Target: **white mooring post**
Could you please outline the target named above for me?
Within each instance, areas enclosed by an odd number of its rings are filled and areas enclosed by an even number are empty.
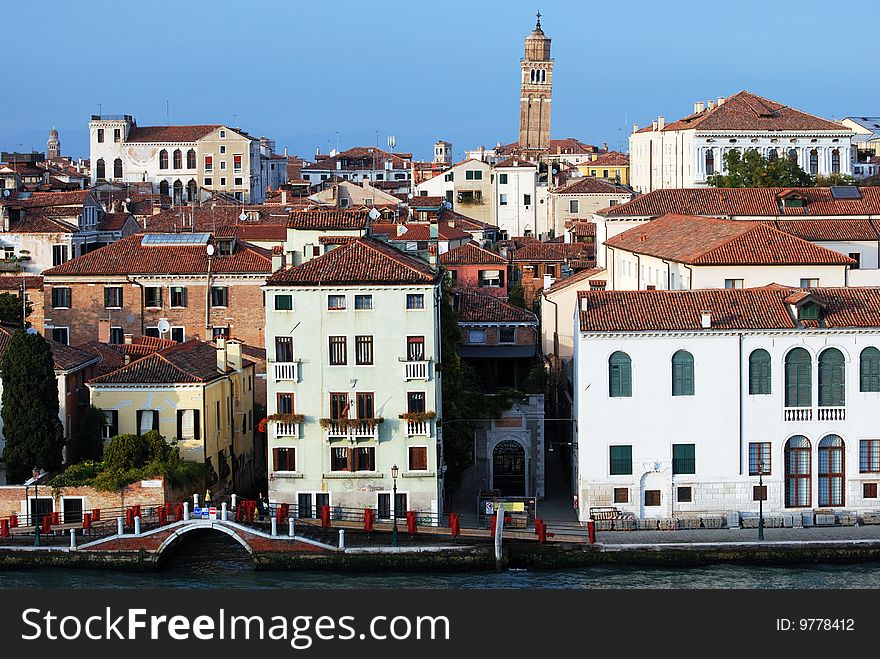
[[[194,508],[199,506],[199,495],[197,494],[193,494],[193,504]]]
[[[294,518],[289,518],[288,521],[288,533],[289,537],[293,538],[295,535]]]
[[[183,506],[183,521],[190,521],[189,503],[184,501]]]
[[[345,530],[343,529],[339,529],[339,534],[338,547],[341,551],[345,549]]]
[[[123,517],[119,516],[121,517],[117,517],[117,534],[120,535],[120,536],[124,534],[124,522]]]
[[[232,494],[231,497],[231,509],[236,511],[237,507],[237,501],[238,499],[237,494]]]
[[[134,519],[134,534],[136,535],[140,535],[141,531],[141,517],[139,516],[135,516]]]
[[[228,513],[227,508],[227,504],[228,503],[224,502],[221,505],[221,520],[225,522],[227,521],[227,515]]]
[[[277,518],[273,516],[271,519],[271,534],[274,538],[278,535],[277,522]]]
[[[77,545],[76,529],[70,529],[70,548],[72,549],[76,549]]]
[[[504,520],[504,510],[503,503],[499,503],[496,513],[495,544],[495,549],[496,569],[500,570],[502,563],[502,539]]]

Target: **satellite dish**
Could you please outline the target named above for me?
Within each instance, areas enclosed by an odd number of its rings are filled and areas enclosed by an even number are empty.
[[[171,327],[169,321],[166,319],[160,319],[157,324],[157,328],[160,334],[160,336],[165,334],[169,332]]]
[[[35,328],[31,327],[26,330],[27,335],[28,334],[37,334],[39,333]]]
[[[209,257],[213,256],[215,252],[215,248],[212,244],[208,244],[206,247],[206,252]]]
[[[242,212],[238,217],[239,221],[243,221],[247,220],[248,216],[247,215],[243,210]]]
[[[377,209],[373,208],[369,211],[369,215],[370,219],[374,221],[381,217],[381,214]]]
[[[9,197],[10,195],[10,190],[8,189],[4,189],[3,192],[3,196],[5,197]]]

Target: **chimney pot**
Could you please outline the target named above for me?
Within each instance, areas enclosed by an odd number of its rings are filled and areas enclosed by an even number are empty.
[[[109,319],[98,319],[98,340],[103,343],[110,343],[110,323]]]
[[[131,345],[133,342],[133,335],[129,333],[125,334],[124,335],[124,344],[127,345]]]
[[[587,311],[588,309],[588,302],[586,297],[582,297],[581,299],[581,303],[580,305],[581,311]]]
[[[704,111],[705,107],[704,103],[701,101],[696,101],[698,102],[694,102],[694,114],[696,114]]]
[[[711,320],[711,313],[708,311],[701,311],[701,327],[704,329],[710,329],[712,325]]]
[[[638,123],[634,123],[633,126],[633,133],[638,132],[639,128],[639,124]]]
[[[665,117],[663,116],[659,116],[657,121],[658,127],[659,130],[663,130],[663,129],[665,125]]]

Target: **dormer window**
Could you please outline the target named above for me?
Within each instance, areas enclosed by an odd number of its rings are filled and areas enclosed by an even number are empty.
[[[806,206],[804,198],[795,197],[790,198],[786,198],[784,201],[784,206],[787,208],[802,208]]]
[[[234,238],[224,238],[220,239],[217,239],[216,244],[217,248],[217,252],[219,256],[229,256],[233,254],[234,250]]]
[[[801,305],[798,309],[798,320],[818,320],[818,305],[812,302]]]

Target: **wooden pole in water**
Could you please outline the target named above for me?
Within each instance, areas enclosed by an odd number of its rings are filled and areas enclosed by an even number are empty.
[[[495,549],[496,571],[501,571],[503,568],[502,545],[502,539],[504,520],[504,508],[503,503],[499,503],[497,509],[496,508]]]

